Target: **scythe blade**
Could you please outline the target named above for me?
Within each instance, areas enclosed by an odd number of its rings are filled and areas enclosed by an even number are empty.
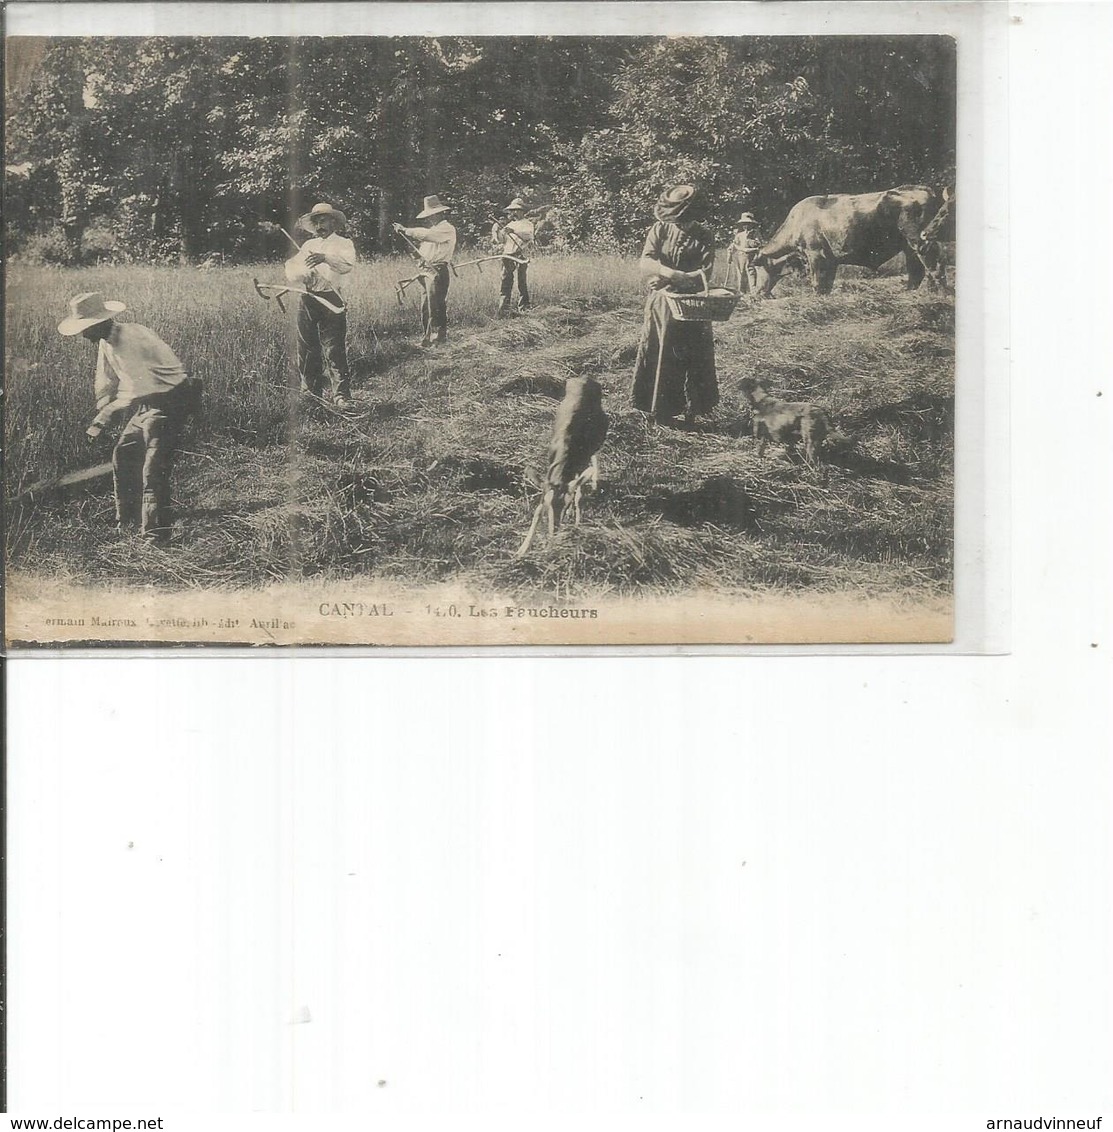
[[[94,466],[65,474],[59,477],[40,481],[25,490],[15,497],[15,503],[36,495],[43,495],[67,486],[104,477],[112,474],[113,466],[111,462],[105,462]]]

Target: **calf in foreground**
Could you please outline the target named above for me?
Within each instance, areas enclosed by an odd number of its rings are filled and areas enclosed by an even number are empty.
[[[767,442],[784,444],[790,455],[795,453],[797,444],[802,445],[804,458],[810,464],[815,464],[831,428],[829,416],[822,408],[805,402],[782,402],[770,396],[754,378],[744,378],[739,384],[740,393],[751,409],[753,437],[759,441],[758,456],[763,456]]]
[[[576,525],[580,523],[580,495],[585,482],[590,479],[594,487],[598,487],[598,452],[607,434],[608,418],[602,408],[602,387],[591,377],[567,379],[565,395],[555,414],[552,434],[547,448],[548,466],[543,485],[542,497],[535,510],[530,528],[515,556],[524,556],[533,541],[543,512],[547,514],[549,537],[553,536],[560,523],[566,504],[570,499]]]

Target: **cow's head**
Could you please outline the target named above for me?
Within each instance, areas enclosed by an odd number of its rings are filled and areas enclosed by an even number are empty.
[[[790,267],[802,267],[802,262],[799,253],[795,251],[778,254],[768,254],[764,248],[757,253],[752,262],[759,272],[758,285],[758,292],[763,295],[769,295],[785,270]]]
[[[940,193],[941,203],[935,214],[921,231],[919,245],[917,252],[926,269],[928,277],[932,284],[947,288],[946,271],[941,241],[954,238],[954,216],[955,191],[945,186]]]
[[[953,239],[954,221],[955,191],[945,186],[941,192],[941,203],[934,216],[921,232],[921,240],[926,243],[946,239]]]

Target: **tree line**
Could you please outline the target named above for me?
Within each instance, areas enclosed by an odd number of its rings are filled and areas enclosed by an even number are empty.
[[[660,190],[682,180],[705,188],[711,223],[724,230],[743,207],[772,229],[796,200],[815,193],[868,191],[905,183],[953,183],[955,155],[955,44],[943,36],[867,37],[607,38],[539,37],[463,38],[125,38],[8,40],[5,197],[7,247],[70,263],[96,257],[194,262],[211,255],[247,260],[277,254],[283,238],[275,232],[319,199],[343,209],[362,254],[395,252],[390,223],[414,216],[427,192],[451,201],[462,236],[475,238],[513,195],[545,209],[558,247],[636,252]]]

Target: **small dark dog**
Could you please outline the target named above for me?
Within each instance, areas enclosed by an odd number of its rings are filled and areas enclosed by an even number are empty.
[[[763,456],[768,441],[783,444],[790,455],[794,454],[798,444],[802,445],[804,459],[813,466],[823,450],[826,439],[831,430],[830,418],[822,408],[805,402],[783,402],[769,396],[755,378],[743,378],[739,384],[740,393],[751,409],[753,438],[759,441],[758,456]]]

